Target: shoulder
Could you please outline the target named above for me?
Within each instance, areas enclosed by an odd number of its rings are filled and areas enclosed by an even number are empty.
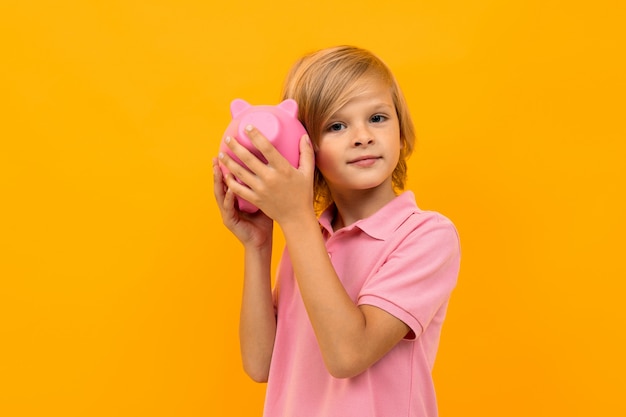
[[[458,232],[453,222],[447,216],[435,211],[423,211],[418,209],[409,219],[409,224],[412,224],[415,232],[426,233],[432,233],[437,231],[443,234],[449,234],[458,237]]]
[[[389,242],[391,251],[401,255],[409,263],[419,261],[445,262],[458,260],[460,256],[460,239],[456,228],[451,220],[439,213],[431,211],[417,211],[407,218],[403,224],[398,228]]]
[[[459,244],[459,237],[458,232],[453,222],[447,217],[439,212],[419,209],[416,204],[411,214],[406,216],[404,221],[397,229],[396,234],[409,238],[413,240],[418,239],[426,243],[430,243],[434,244],[447,242]]]
[[[459,245],[459,237],[454,223],[446,216],[436,211],[423,210],[418,207],[414,194],[410,191],[405,191],[373,216],[363,222],[359,222],[359,226],[367,233],[386,241],[392,246],[399,244],[419,241],[422,246]]]

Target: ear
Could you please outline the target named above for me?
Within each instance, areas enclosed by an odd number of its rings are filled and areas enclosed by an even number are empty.
[[[283,101],[277,106],[277,107],[288,113],[291,117],[296,118],[297,118],[298,114],[298,105],[296,101],[292,99],[287,99]]]
[[[232,117],[234,118],[236,117],[244,111],[249,108],[252,107],[249,103],[242,99],[235,99],[231,102],[230,107],[230,109]]]

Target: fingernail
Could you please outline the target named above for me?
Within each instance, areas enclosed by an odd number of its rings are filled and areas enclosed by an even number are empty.
[[[221,152],[219,152],[218,157],[219,159],[223,159],[224,158],[224,154]]]
[[[245,129],[247,132],[251,132],[253,130],[253,126],[251,125],[247,125],[246,124]]]
[[[231,139],[231,137],[230,136],[226,136],[224,140],[226,144],[230,143]]]

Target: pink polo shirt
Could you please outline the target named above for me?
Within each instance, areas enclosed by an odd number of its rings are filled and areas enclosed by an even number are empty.
[[[431,373],[449,298],[457,280],[460,258],[459,240],[454,225],[439,213],[419,210],[412,192],[404,192],[372,216],[335,232],[330,225],[333,213],[329,210],[321,215],[320,222],[329,257],[346,290],[355,303],[377,306],[408,324],[412,332],[386,355],[364,372],[352,378],[338,379],[331,376],[326,369],[294,276],[289,254],[285,251],[279,267],[275,294],[278,326],[267,389],[264,417],[437,417],[437,406]]]

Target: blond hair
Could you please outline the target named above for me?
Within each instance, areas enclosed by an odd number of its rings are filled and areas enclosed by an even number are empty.
[[[367,50],[351,46],[337,46],[312,53],[303,57],[295,63],[288,75],[283,92],[283,99],[292,98],[299,104],[299,119],[304,125],[313,143],[318,144],[323,128],[333,114],[346,104],[354,95],[358,87],[358,81],[365,77],[375,76],[389,85],[399,122],[401,147],[399,161],[392,175],[393,189],[397,191],[404,189],[407,173],[407,165],[406,160],[412,152],[415,141],[414,127],[402,92],[390,69],[377,57]],[[316,167],[314,181],[315,207],[317,212],[321,211],[333,201],[327,184],[320,171]]]

